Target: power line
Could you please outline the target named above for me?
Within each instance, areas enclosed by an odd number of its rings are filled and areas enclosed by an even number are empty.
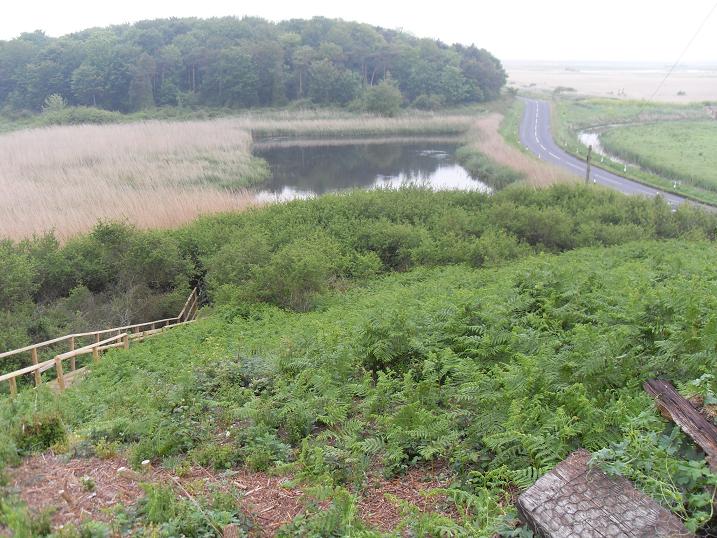
[[[683,58],[710,18],[717,8],[717,1],[704,18],[697,30],[691,38],[677,60],[673,65],[660,83],[655,91],[651,96],[649,100],[652,101],[672,73],[681,62]]]

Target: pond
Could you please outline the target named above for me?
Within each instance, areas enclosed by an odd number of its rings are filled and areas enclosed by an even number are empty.
[[[424,186],[439,190],[477,190],[489,193],[491,189],[487,185],[475,179],[456,161],[455,152],[460,145],[459,141],[454,139],[431,139],[412,138],[408,139],[394,139],[288,140],[274,139],[256,142],[254,146],[254,154],[266,160],[271,168],[272,178],[259,186],[257,195],[260,199],[281,201],[313,196],[331,192],[355,188],[396,188],[408,185]]]

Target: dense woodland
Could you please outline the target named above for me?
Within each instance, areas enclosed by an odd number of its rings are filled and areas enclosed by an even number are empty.
[[[62,96],[66,103],[124,112],[136,111],[159,106],[217,106],[230,107],[281,106],[300,99],[323,105],[345,105],[365,98],[370,87],[399,89],[402,101],[427,108],[495,99],[507,79],[500,62],[486,50],[457,44],[451,46],[432,39],[419,39],[403,32],[351,22],[321,18],[273,23],[262,19],[226,17],[211,19],[163,19],[87,30],[54,39],[40,31],[26,33],[10,41],[0,41],[0,106],[7,114],[19,111],[39,112],[50,95]]]

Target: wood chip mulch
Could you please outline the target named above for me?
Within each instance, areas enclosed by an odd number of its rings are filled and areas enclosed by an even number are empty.
[[[69,459],[49,453],[26,458],[20,467],[9,470],[9,492],[17,494],[35,513],[51,509],[53,528],[90,519],[108,522],[112,520],[112,508],[120,504],[131,506],[143,496],[142,483],[160,483],[173,486],[179,495],[192,497],[218,488],[224,490],[234,488],[242,493],[240,503],[243,510],[253,518],[256,528],[255,536],[274,536],[279,528],[290,521],[305,509],[305,501],[301,488],[290,489],[286,487],[287,478],[241,469],[224,474],[197,467],[178,477],[163,469],[150,468],[143,472],[132,471],[124,458],[101,459],[96,457]],[[447,473],[435,468],[417,468],[395,479],[372,478],[361,495],[358,507],[361,518],[372,526],[383,531],[392,531],[402,519],[399,508],[384,496],[390,494],[416,505],[421,511],[441,511],[443,499],[439,497],[427,497],[421,493],[433,488],[446,487],[450,482]],[[90,480],[94,487],[88,488]]]
[[[451,510],[447,510],[443,505],[446,499],[440,495],[427,496],[426,493],[432,489],[449,487],[452,479],[443,467],[421,467],[410,469],[406,474],[392,479],[372,479],[363,492],[358,507],[362,520],[379,530],[386,532],[393,530],[400,523],[402,516],[400,508],[386,497],[391,495],[415,505],[422,512],[437,512],[451,517],[457,515]]]

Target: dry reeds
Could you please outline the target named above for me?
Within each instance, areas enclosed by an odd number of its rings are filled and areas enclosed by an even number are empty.
[[[300,113],[290,112],[269,116],[246,116],[236,120],[247,129],[259,135],[294,135],[322,137],[348,135],[352,136],[434,134],[461,134],[468,131],[474,119],[472,115],[436,115],[424,113],[395,118],[387,118],[372,116],[359,116],[343,117],[339,115],[319,115],[304,111]]]
[[[507,143],[499,131],[500,125],[504,116],[494,113],[476,120],[470,134],[470,144],[475,146],[478,150],[496,162],[519,172],[525,176],[525,182],[534,186],[548,186],[560,182],[574,182],[576,178],[558,167],[539,161]]]
[[[164,228],[178,225],[204,213],[242,209],[253,202],[252,196],[245,192],[232,192],[212,186],[238,181],[252,173],[251,134],[229,120],[192,122],[152,122],[103,126],[69,126],[19,131],[0,136],[0,238],[18,239],[51,230],[63,239],[91,228],[100,219],[126,220],[144,228]]]

